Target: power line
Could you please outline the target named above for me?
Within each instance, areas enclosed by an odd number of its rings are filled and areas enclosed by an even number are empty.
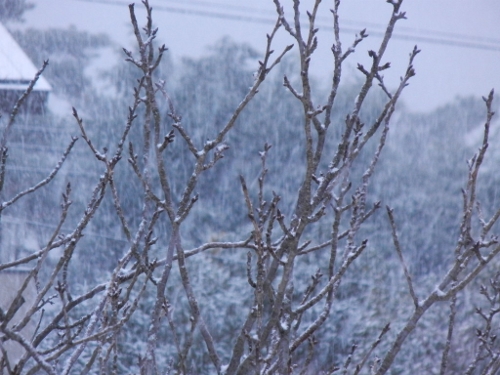
[[[398,26],[398,30],[406,30],[407,32],[428,35],[440,35],[443,37],[448,37],[453,39],[474,41],[482,43],[489,43],[500,44],[500,39],[487,37],[474,36],[458,33],[445,32],[436,30],[425,29],[402,26]],[[228,9],[235,9],[240,11],[257,13],[260,14],[267,11],[260,8],[251,7],[211,1],[208,3],[204,1],[196,0],[192,0],[187,4],[185,0],[169,0],[169,2],[178,3],[183,5],[198,5],[209,8]],[[378,29],[385,30],[385,25],[378,23],[357,21],[353,20],[343,19],[342,23],[351,25],[362,28],[369,27],[373,27]],[[317,20],[327,23],[332,21],[334,17],[327,17],[318,15]]]
[[[40,174],[47,175],[53,172],[54,168],[51,169],[47,167],[34,168],[18,166],[12,167],[7,166],[7,172],[21,172],[36,173]],[[75,173],[72,169],[62,174],[77,177],[94,177],[98,178],[100,173],[92,173],[80,171]]]
[[[213,8],[234,9],[238,11],[250,12],[259,13],[266,12],[265,10],[253,7],[248,6],[236,5],[228,3],[223,3],[210,1],[210,4],[204,1],[196,0],[190,0],[188,4],[187,4],[185,0],[169,0],[169,2],[174,3],[178,3],[183,5],[199,5],[203,7]]]
[[[2,223],[14,225],[24,225],[29,224],[40,227],[43,227],[51,229],[56,229],[57,225],[52,224],[48,224],[45,222],[41,222],[30,220],[19,219],[14,217],[4,215],[2,218]],[[85,237],[92,237],[101,238],[114,241],[127,243],[128,241],[127,239],[114,237],[90,231],[84,231]],[[69,226],[68,227],[69,230],[73,230],[73,227]]]
[[[399,27],[409,33],[402,33],[396,32],[392,35],[394,39],[404,40],[464,48],[496,51],[500,51],[500,39],[482,37],[446,32],[405,27]],[[247,22],[251,23],[270,24],[277,22],[275,18],[263,16],[254,16],[246,14],[239,14],[222,11],[212,11],[174,6],[155,5],[154,10],[158,11],[197,16]],[[201,1],[194,1],[189,4],[194,4],[201,5],[205,7],[220,9],[225,8],[239,9],[256,13],[262,13],[262,10],[245,6],[226,5],[221,3],[205,4]],[[362,24],[370,26],[380,30],[368,30],[368,34],[379,37],[385,36],[385,29],[383,25],[372,23],[363,23],[359,21],[344,21],[349,24]],[[125,3],[117,0],[75,0],[82,2],[95,3],[116,6],[125,6]],[[341,27],[341,33],[347,33],[352,34],[361,31],[357,28],[347,26]],[[319,30],[331,29],[331,25],[324,23],[318,23]],[[440,37],[424,36],[426,35],[439,35]],[[322,17],[320,18],[323,22],[327,19]],[[180,1],[172,0],[170,1],[181,3]],[[182,5],[188,5],[184,1]]]

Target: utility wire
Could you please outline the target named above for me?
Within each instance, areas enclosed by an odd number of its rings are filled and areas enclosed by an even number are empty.
[[[14,225],[24,225],[29,224],[40,227],[44,227],[52,229],[56,229],[58,225],[52,224],[48,224],[45,222],[40,222],[32,220],[26,220],[17,218],[10,216],[2,215],[2,223]],[[123,238],[114,237],[94,232],[90,231],[85,231],[85,237],[92,237],[101,238],[114,241],[127,243],[128,241],[127,239]],[[70,226],[67,227],[71,230],[73,228]]]
[[[266,10],[248,6],[240,5],[236,5],[229,3],[224,3],[211,1],[208,3],[204,1],[196,0],[189,0],[189,4],[184,0],[169,0],[170,3],[178,3],[184,5],[184,6],[189,5],[198,5],[202,7],[212,8],[227,9],[233,9],[238,11],[258,13],[261,14],[264,12],[268,12]],[[156,5],[155,8],[156,10]]]
[[[500,44],[500,39],[487,37],[475,36],[458,33],[445,32],[441,31],[401,26],[398,26],[398,30],[405,30],[411,33],[430,35],[439,35],[442,37],[448,37],[454,39],[474,41],[482,43],[489,43]],[[188,5],[185,0],[169,0],[170,3],[178,3],[186,6],[197,5],[208,8],[229,9],[234,9],[246,12],[251,12],[260,14],[264,13],[268,13],[267,10],[247,6],[235,5],[228,3],[215,2],[213,1],[208,2],[197,0],[190,0]],[[362,28],[369,27],[377,28],[383,30],[385,29],[385,25],[379,23],[365,22],[343,19],[342,23]],[[317,20],[330,24],[333,18],[318,15]]]
[[[393,35],[394,39],[404,40],[464,48],[496,51],[500,51],[500,39],[465,35],[454,33],[405,27],[400,27],[400,29],[407,30],[407,33],[401,33],[396,31]],[[183,5],[202,5],[200,6],[222,9],[240,9],[247,14],[239,14],[220,11],[212,11],[202,10],[195,8],[185,8],[173,6],[155,5],[154,8],[157,11],[199,16],[205,17],[264,24],[271,24],[275,22],[275,18],[264,16],[258,16],[248,15],[248,11],[261,14],[263,11],[255,8],[218,3],[209,4],[194,0],[188,4],[182,2]],[[359,21],[343,21],[349,24],[354,24],[365,25],[380,29],[381,30],[367,30],[368,34],[379,37],[385,36],[385,29],[383,25],[372,23],[363,23]],[[127,3],[116,0],[74,0],[76,1],[117,6],[123,6]],[[331,25],[327,24],[325,17],[319,17],[322,22],[317,25],[322,31],[331,30]],[[340,28],[341,33],[358,33],[360,29],[349,26],[345,26]],[[440,37],[426,36],[422,34],[431,35],[439,35]],[[181,1],[169,0],[173,2],[181,3]]]

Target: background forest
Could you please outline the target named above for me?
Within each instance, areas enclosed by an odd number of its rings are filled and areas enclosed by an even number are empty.
[[[413,113],[405,108],[404,93],[391,119],[390,131],[368,189],[367,206],[380,204],[355,235],[369,240],[364,251],[350,266],[340,284],[326,321],[297,355],[305,360],[313,347],[315,354],[302,368],[289,369],[290,373],[337,373],[362,362],[366,352],[371,354],[363,371],[377,370],[377,358],[382,358],[412,312],[413,304],[394,242],[386,205],[392,207],[400,245],[417,294],[424,295],[434,290],[455,259],[464,206],[463,189],[468,184],[468,162],[481,145],[486,114],[484,100],[475,97],[459,98],[429,113]],[[304,172],[300,167],[306,152],[303,131],[304,112],[296,97],[282,84],[285,75],[292,86],[301,86],[300,58],[290,53],[271,71],[257,94],[238,118],[234,127],[221,144],[224,155],[206,174],[200,174],[196,191],[198,202],[194,204],[181,229],[185,253],[211,242],[220,244],[187,259],[190,281],[222,361],[228,362],[254,296],[249,289],[248,262],[255,263],[244,248],[225,248],[224,244],[248,239],[253,230],[239,175],[244,176],[251,200],[259,201],[259,190],[271,201],[274,193],[280,196],[279,209],[287,221],[293,216]],[[141,79],[141,71],[125,60],[121,46],[114,45],[106,35],[94,35],[73,29],[61,29],[13,31],[13,35],[38,68],[48,58],[50,62],[43,75],[53,87],[50,105],[44,115],[19,114],[10,135],[8,164],[2,202],[44,178],[54,167],[73,136],[81,133],[69,106],[75,107],[96,150],[113,150],[127,120],[134,93],[132,89]],[[450,298],[431,307],[404,343],[391,368],[390,374],[494,373],[500,349],[493,337],[498,329],[499,260],[493,259],[484,272],[456,295],[453,337],[447,341],[450,323]],[[155,73],[155,79],[165,81],[165,98],[160,91],[161,132],[166,135],[172,130],[170,112],[173,106],[195,145],[214,138],[253,85],[261,52],[226,38],[210,48],[202,58],[171,61],[166,51]],[[95,158],[84,139],[77,141],[55,180],[1,212],[2,244],[2,264],[15,261],[43,248],[60,222],[61,194],[71,182],[71,210],[62,227],[60,237],[77,225],[103,172],[102,164]],[[79,247],[66,266],[65,293],[56,292],[43,303],[44,314],[50,316],[59,313],[52,303],[66,293],[74,298],[109,280],[130,241],[117,215],[113,194],[109,188],[79,241]],[[200,331],[195,327],[189,299],[184,292],[181,271],[174,267],[165,291],[170,308],[157,337],[162,346],[155,363],[161,371],[195,374],[217,373]],[[81,373],[140,373],[147,348],[151,313],[157,300],[155,288],[147,283],[133,315],[117,334],[120,341],[90,342],[74,366]],[[494,120],[490,133],[490,149],[478,179],[477,203],[474,208],[481,217],[492,217],[500,205],[498,163],[500,152],[497,124]],[[114,182],[130,228],[140,227],[143,211],[144,188],[130,164],[125,159],[114,167]],[[178,133],[165,150],[173,196],[181,196],[192,173],[192,154]],[[293,278],[306,284],[327,278],[328,253],[312,250],[298,259]],[[340,84],[330,117],[332,124],[343,124],[363,84],[363,73],[359,77]],[[360,123],[373,124],[386,104],[386,92],[375,87],[368,95],[359,114]],[[349,173],[352,180],[360,182],[379,144],[376,138],[368,142]],[[160,223],[148,259],[164,259],[164,245],[173,233],[168,225]],[[320,221],[305,231],[313,246],[330,240],[332,223]],[[88,68],[103,49],[116,49],[116,65],[97,71]],[[331,126],[324,150],[335,152],[343,136],[343,126]],[[328,96],[330,89],[321,82],[333,77],[311,77],[314,101]],[[57,249],[46,258],[47,270],[41,269],[39,278],[47,278],[64,253]],[[15,1],[18,12],[0,9],[1,20],[19,20],[27,6],[24,1]],[[74,320],[92,312],[99,300],[88,299],[74,309]],[[144,129],[132,125],[127,140],[140,145]],[[318,305],[301,317],[303,327],[312,322],[322,309]],[[55,347],[62,337],[52,334],[39,347]],[[100,345],[104,349],[95,356],[102,359],[94,370],[86,369]],[[189,347],[189,355],[178,364],[179,347]],[[306,290],[297,284],[295,294],[299,300]],[[388,322],[392,328],[374,345]],[[265,186],[260,190],[263,164],[265,160]],[[448,357],[446,370],[442,368],[444,351]],[[136,113],[140,118],[148,110],[139,107]],[[319,167],[327,170],[329,161],[324,159]],[[114,354],[121,360],[106,364]],[[105,357],[106,344],[114,349]],[[4,127],[9,117],[4,115],[1,120]],[[119,272],[131,272],[132,264]],[[159,183],[159,177],[152,176],[153,183]]]

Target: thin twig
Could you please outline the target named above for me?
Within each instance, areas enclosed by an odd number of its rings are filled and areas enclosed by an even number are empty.
[[[396,225],[393,214],[393,210],[387,206],[386,207],[387,212],[389,220],[391,227],[394,246],[401,264],[402,265],[407,282],[410,294],[414,303],[415,308],[417,308],[419,303],[418,298],[416,295],[413,285],[412,279],[403,256],[402,252],[397,233]]]

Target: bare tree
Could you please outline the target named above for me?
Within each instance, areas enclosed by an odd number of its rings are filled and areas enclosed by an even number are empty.
[[[0,265],[0,273],[23,265],[30,268],[12,299],[0,311],[0,348],[2,352],[1,369],[10,374],[121,373],[120,339],[147,293],[154,296],[143,344],[137,350],[137,369],[142,374],[175,373],[186,374],[195,372],[190,366],[195,336],[200,334],[212,366],[212,373],[233,374],[350,373],[384,374],[389,371],[402,347],[422,316],[439,302],[450,301],[449,329],[442,355],[441,374],[446,373],[453,334],[457,295],[489,265],[500,250],[500,246],[492,232],[500,215],[499,209],[487,220],[477,209],[477,184],[479,172],[487,151],[492,111],[493,91],[485,98],[486,116],[483,141],[477,154],[469,161],[469,175],[463,191],[463,213],[453,261],[434,290],[422,295],[409,270],[397,231],[398,212],[386,207],[394,245],[413,305],[411,313],[393,336],[388,335],[391,321],[379,327],[379,332],[358,347],[354,345],[342,364],[315,365],[317,336],[333,310],[342,281],[370,243],[362,229],[381,206],[380,202],[370,203],[369,187],[385,144],[397,102],[415,72],[413,65],[419,51],[416,46],[410,53],[407,68],[395,90],[386,86],[382,73],[391,67],[383,58],[396,25],[406,14],[401,10],[402,0],[387,0],[393,10],[379,49],[368,51],[372,63],[367,67],[357,64],[364,81],[342,124],[332,123],[332,113],[341,81],[343,64],[368,35],[363,29],[346,49],[340,41],[339,0],[335,1],[332,11],[333,40],[331,48],[334,60],[333,76],[328,96],[317,102],[311,85],[310,64],[318,44],[316,22],[321,0],[315,1],[303,22],[300,1],[294,0],[292,15],[285,14],[280,0],[274,0],[277,16],[275,26],[267,36],[266,47],[252,85],[226,123],[214,131],[215,137],[198,144],[184,125],[164,82],[154,75],[167,48],[154,46],[156,34],[148,1],[143,0],[148,15],[144,29],[139,26],[133,5],[128,6],[139,52],[124,50],[127,60],[139,70],[141,75],[134,90],[127,120],[117,138],[114,150],[99,150],[88,134],[84,120],[74,108],[73,114],[83,140],[102,170],[83,212],[70,231],[61,232],[71,212],[71,184],[63,192],[59,223],[42,249],[32,254]],[[203,205],[203,199],[196,193],[200,178],[222,162],[228,148],[227,137],[233,130],[241,113],[258,93],[266,78],[292,48],[299,56],[300,82],[297,86],[285,76],[282,83],[303,110],[302,125],[304,152],[301,164],[291,167],[301,170],[302,175],[293,212],[287,218],[280,208],[280,193],[266,190],[267,161],[271,156],[271,146],[265,142],[260,156],[262,165],[256,191],[250,190],[246,176],[240,176],[242,197],[240,204],[245,205],[251,230],[239,242],[212,241],[186,251],[182,230],[195,205]],[[188,258],[210,257],[210,249],[236,249],[246,256],[246,275],[249,300],[242,326],[231,334],[232,350],[222,353],[202,306],[203,292],[194,288]],[[86,248],[82,238],[105,199],[110,199],[127,245],[117,259],[107,281],[95,284],[77,296],[73,295],[69,264],[76,251]],[[123,161],[127,148],[129,165],[142,189],[140,218],[135,225],[117,187],[117,165]],[[176,171],[172,169],[166,152],[174,140],[189,150],[192,159],[184,167],[190,171],[181,194],[174,194],[172,186]],[[486,352],[490,361],[488,373],[494,373],[498,367],[498,350],[492,350],[491,321],[497,312],[485,313],[478,311],[486,323],[486,329],[477,333],[482,345],[468,373]],[[178,273],[188,303],[190,322],[180,326],[172,314],[176,308],[168,291],[174,272]],[[74,137],[52,173],[38,183],[5,200],[0,207],[0,213],[53,180],[78,140]],[[369,93],[377,83],[385,96],[385,103],[373,123],[363,124],[360,114]],[[30,88],[14,108],[1,142],[0,187],[4,186],[9,135],[19,107],[29,93]],[[301,259],[313,253],[325,260],[309,280],[296,277]],[[294,42],[281,51],[272,51],[275,34],[283,29]],[[330,127],[340,127],[342,135],[333,149],[327,147]],[[318,243],[312,229],[319,225],[330,228],[329,239]],[[165,362],[162,349],[167,341],[175,343],[177,354]],[[13,361],[6,345],[13,341],[23,348],[20,358]],[[142,144],[127,143],[132,126],[141,129]],[[494,296],[484,289],[483,293],[495,307],[499,281],[492,284]],[[34,298],[27,298],[27,290],[35,284]],[[356,168],[365,170],[359,178],[352,172]],[[29,334],[26,328],[34,322],[36,326]],[[53,263],[49,261],[55,253],[60,254]],[[169,116],[163,116],[165,105]]]

